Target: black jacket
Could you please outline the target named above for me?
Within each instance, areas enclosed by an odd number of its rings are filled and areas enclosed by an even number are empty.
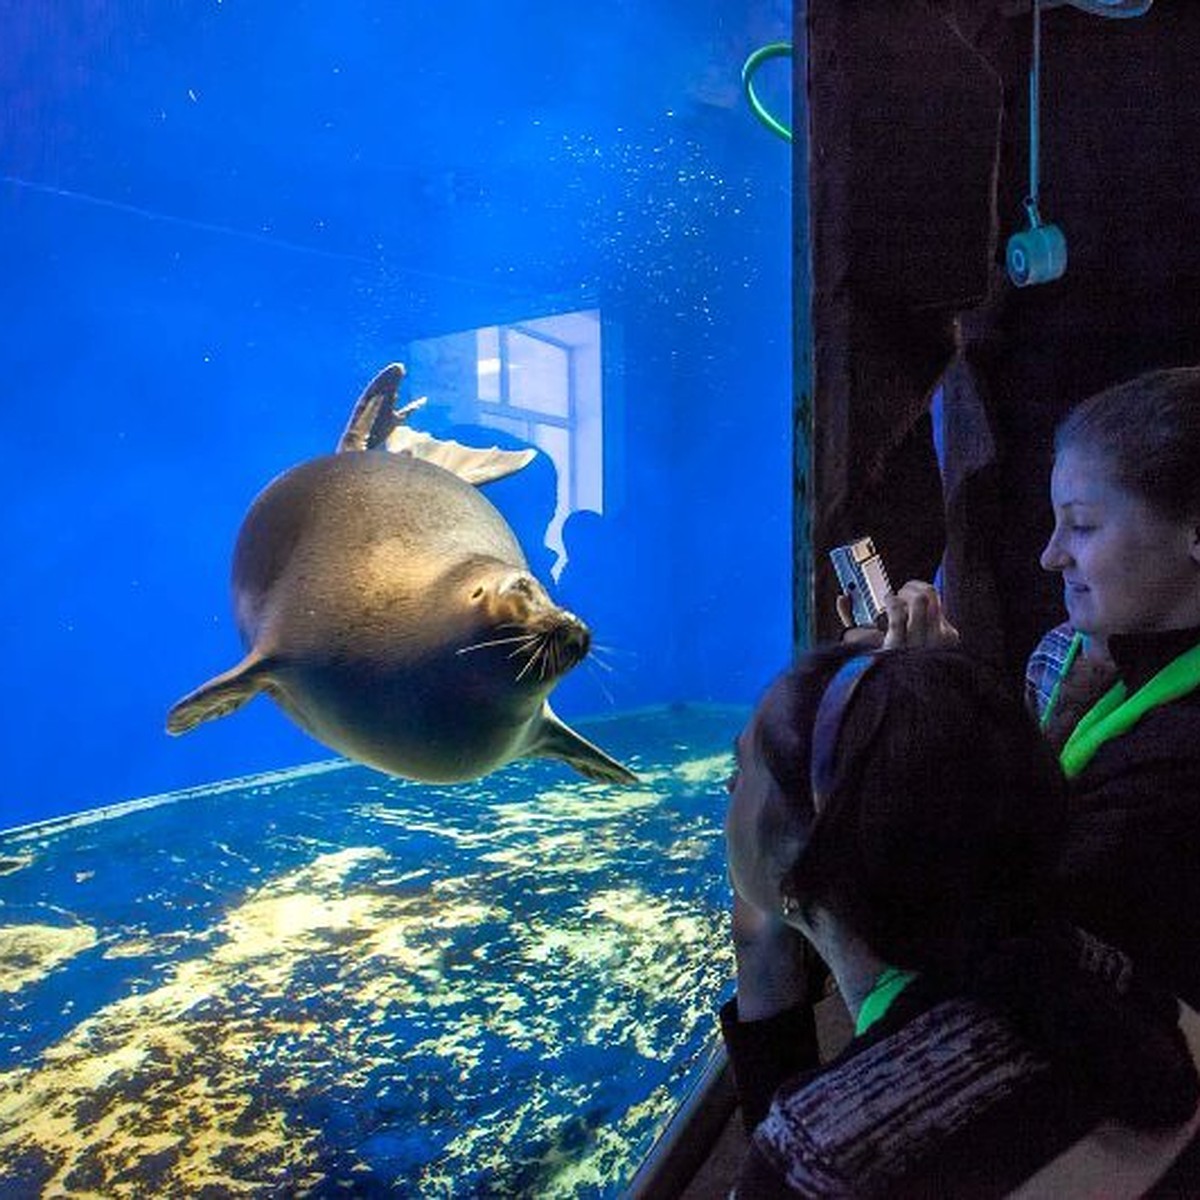
[[[1076,923],[1131,954],[1142,973],[1151,975],[1194,1008],[1200,1008],[1200,694],[1198,690],[1149,712],[1128,731],[1100,747],[1092,760],[1071,783],[1071,816],[1061,868],[1065,905]],[[1200,628],[1167,634],[1112,637],[1108,647],[1130,694],[1181,652],[1200,642]]]

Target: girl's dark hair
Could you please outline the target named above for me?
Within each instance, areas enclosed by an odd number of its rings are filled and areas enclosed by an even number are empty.
[[[1200,475],[1195,467],[1200,460],[1200,367],[1155,370],[1100,392],[1075,407],[1056,429],[1054,445],[1056,454],[1072,448],[1100,455],[1109,465],[1116,482],[1127,491],[1145,500],[1168,518],[1183,519],[1200,515]]]
[[[813,722],[827,683],[853,652],[837,648],[808,654],[776,683],[780,702],[767,708],[759,724],[759,752],[810,837],[789,871],[785,887],[805,905],[820,905],[838,914],[886,963],[918,972],[949,994],[968,995],[1007,1012],[1021,1030],[1092,1093],[1106,1097],[1110,1114],[1143,1128],[1175,1123],[1191,1114],[1200,1086],[1177,1029],[1172,998],[1144,993],[1136,1002],[1079,965],[1081,941],[1056,908],[1055,871],[1067,820],[1065,787],[1057,761],[1017,698],[1001,688],[986,668],[958,650],[884,651],[858,684],[837,732],[833,781],[822,813],[813,815],[810,781]]]

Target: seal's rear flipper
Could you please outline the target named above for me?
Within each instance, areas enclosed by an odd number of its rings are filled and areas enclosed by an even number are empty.
[[[420,398],[399,409],[395,407],[399,385],[405,374],[403,364],[395,363],[388,366],[373,379],[357,402],[337,447],[338,453],[385,449],[391,452],[425,460],[445,469],[474,485],[490,482],[512,474],[526,466],[536,455],[536,449],[510,451],[496,447],[476,448],[413,430],[407,424],[408,416],[426,402]]]
[[[403,423],[410,411],[424,402],[420,400],[397,413],[395,406],[399,385],[405,374],[404,364],[392,363],[379,372],[369,384],[357,402],[337,447],[337,452],[360,451],[379,448],[385,445],[390,434]]]
[[[452,440],[442,440],[402,425],[394,429],[387,439],[387,449],[395,453],[411,455],[437,465],[475,486],[508,476],[525,467],[538,453],[535,449],[519,450],[503,450],[497,447],[477,448],[466,446]]]
[[[543,722],[536,740],[526,752],[529,757],[545,757],[564,761],[585,777],[596,781],[628,784],[638,782],[637,776],[573,730],[559,719],[547,704],[543,709]]]
[[[234,668],[208,681],[176,703],[168,713],[166,727],[169,734],[178,735],[186,733],[203,722],[225,716],[235,711],[261,692],[271,690],[266,660],[256,652],[252,652]]]

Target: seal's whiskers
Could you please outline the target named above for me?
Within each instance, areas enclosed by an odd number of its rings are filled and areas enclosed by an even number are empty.
[[[596,667],[601,667],[610,673],[614,670],[610,665],[602,663],[593,658],[584,663],[587,670],[593,670],[593,676],[594,680],[610,707],[615,707],[616,703],[614,695],[607,686],[602,676],[592,669]]]
[[[607,671],[616,672],[636,667],[642,659],[638,651],[609,643],[601,643],[594,641],[591,644],[589,657]]]
[[[611,652],[609,647],[597,645],[593,643],[591,649],[589,660],[590,663],[609,673],[614,673],[615,669],[612,664],[604,661],[604,654]]]
[[[542,659],[542,667],[539,673],[539,678],[544,678],[544,657],[548,647],[548,639],[545,634],[536,635],[538,639],[538,644],[532,648],[529,658],[516,677],[518,682],[524,678],[534,664]]]
[[[517,636],[487,640],[456,649],[456,654],[460,655],[484,648],[515,643],[523,643],[527,644],[538,636],[537,634],[526,634]],[[524,647],[518,645],[518,650]]]

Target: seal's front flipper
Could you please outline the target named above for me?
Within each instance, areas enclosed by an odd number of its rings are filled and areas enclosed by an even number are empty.
[[[261,692],[272,690],[266,660],[255,650],[232,669],[208,681],[176,703],[168,713],[166,728],[171,735],[184,734],[203,722],[225,716],[235,711]]]
[[[545,757],[564,761],[585,777],[596,781],[628,784],[638,782],[637,776],[593,744],[585,739],[560,720],[547,703],[543,709],[543,721],[537,737],[526,753],[530,757]]]
[[[394,363],[382,369],[369,384],[357,402],[337,447],[337,452],[363,451],[384,446],[392,432],[402,425],[410,411],[425,402],[416,402],[397,412],[395,408],[399,385],[405,374],[404,364]]]

